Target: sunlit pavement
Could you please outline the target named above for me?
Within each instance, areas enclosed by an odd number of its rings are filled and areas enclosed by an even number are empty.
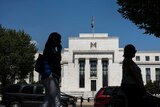
[[[82,102],[82,107],[93,107],[94,103],[93,101],[91,102]],[[77,106],[75,107],[81,107],[81,106],[80,102],[77,102],[76,104]]]

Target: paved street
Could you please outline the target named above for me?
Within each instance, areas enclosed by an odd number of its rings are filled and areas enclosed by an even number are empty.
[[[93,107],[93,105],[82,105],[82,107]],[[0,105],[0,107],[4,107],[6,106]],[[80,107],[80,105],[75,106],[78,107]],[[68,106],[71,107],[73,106]]]
[[[93,107],[93,102],[83,102],[82,105],[82,107]],[[80,102],[77,102],[77,106],[75,107],[81,107]],[[0,105],[0,107],[6,107],[4,105]],[[68,107],[73,107],[71,106],[70,106]]]

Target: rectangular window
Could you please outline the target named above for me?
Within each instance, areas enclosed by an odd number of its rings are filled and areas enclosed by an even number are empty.
[[[155,68],[156,76],[156,81],[160,81],[160,68]]]
[[[145,60],[148,61],[150,61],[150,57],[149,56],[145,56]]]
[[[32,71],[29,75],[29,83],[33,83],[34,80],[33,79],[34,75]]]
[[[97,77],[97,60],[95,59],[96,60],[91,59],[90,62],[90,77]]]
[[[91,91],[96,91],[96,80],[91,80]]]
[[[146,83],[151,82],[151,75],[150,68],[146,68]]]
[[[103,74],[102,75],[102,79],[103,87],[106,86],[108,86],[108,60],[103,60],[102,63],[102,70]]]
[[[155,61],[159,61],[159,56],[155,56]]]
[[[33,90],[34,86],[26,86],[24,87],[23,88],[22,93],[29,94],[33,94]]]
[[[45,94],[45,90],[44,86],[37,86],[35,92],[37,94]]]
[[[85,86],[85,59],[79,59],[79,86],[80,88],[84,88]]]
[[[18,93],[21,87],[21,85],[19,84],[15,85],[8,85],[10,86],[6,87],[5,92],[10,93]]]
[[[136,56],[136,61],[140,61],[140,56]]]

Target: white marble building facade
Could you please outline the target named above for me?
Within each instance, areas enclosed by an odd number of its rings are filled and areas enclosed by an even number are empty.
[[[122,70],[123,52],[123,48],[119,48],[119,38],[110,36],[109,37],[107,33],[100,33],[90,34],[84,33],[86,34],[79,34],[79,37],[69,37],[69,45],[67,49],[66,47],[62,53],[62,70],[61,87],[61,91],[74,95],[78,96],[89,97],[93,97],[96,92],[102,87],[106,85],[111,86],[119,86],[121,82],[122,76]],[[135,58],[133,59],[138,65],[141,68],[144,84],[146,84],[146,82],[152,80],[150,81],[160,80],[160,51],[138,51],[136,54]],[[37,81],[39,80],[39,76],[35,71],[34,73],[34,80]]]
[[[122,70],[123,52],[123,48],[119,48],[119,38],[117,37],[112,37],[107,35],[109,34],[105,33],[97,33],[93,34],[79,34],[79,37],[70,37],[69,40],[69,47],[64,49],[64,51],[62,54],[62,73],[61,90],[64,92],[76,95],[81,95],[84,97],[93,97],[93,94],[97,91],[102,87],[106,85],[111,86],[119,86],[121,82],[122,76]],[[160,51],[157,52],[153,51],[138,51],[135,58],[133,60],[138,64],[142,71],[142,73],[144,84],[146,84],[146,81],[153,80],[151,81],[159,80],[160,78]]]

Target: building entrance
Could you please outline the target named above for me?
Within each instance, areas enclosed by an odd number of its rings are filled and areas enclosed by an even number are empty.
[[[91,91],[96,91],[96,80],[91,80]]]

